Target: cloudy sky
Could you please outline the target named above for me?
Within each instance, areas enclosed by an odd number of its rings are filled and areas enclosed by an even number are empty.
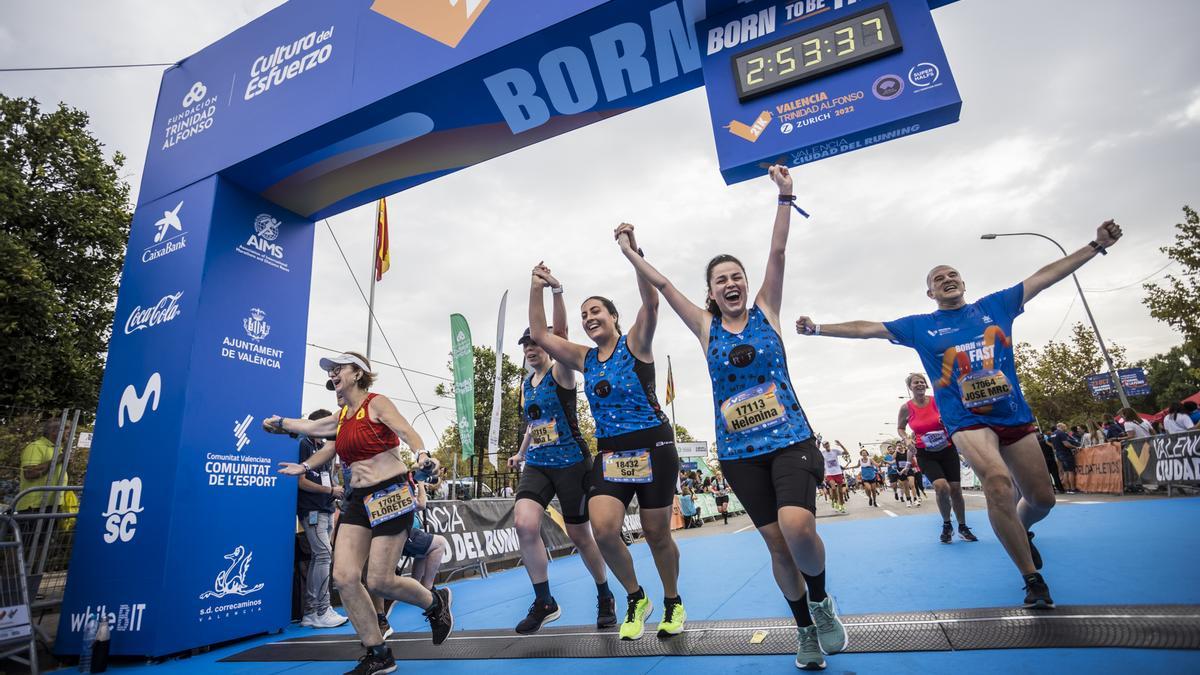
[[[1058,254],[1049,243],[1030,238],[979,241],[981,233],[1031,230],[1048,234],[1072,250],[1092,239],[1097,223],[1115,217],[1127,234],[1111,255],[1091,262],[1079,275],[1105,337],[1140,359],[1171,347],[1178,338],[1143,309],[1139,281],[1169,262],[1158,249],[1169,242],[1183,204],[1200,205],[1200,47],[1189,28],[1200,22],[1200,4],[1189,0],[1009,0],[961,0],[934,13],[964,104],[959,124],[797,168],[798,195],[814,218],[792,224],[783,309],[785,325],[804,313],[824,322],[858,319],[884,320],[933,308],[924,294],[924,272],[937,263],[958,265],[974,297],[1019,281]],[[393,268],[377,289],[377,312],[403,366],[444,376],[449,347],[448,314],[465,314],[479,343],[490,343],[501,293],[511,290],[505,352],[519,361],[515,340],[524,326],[530,267],[544,259],[564,282],[570,311],[588,294],[607,294],[632,318],[637,299],[633,274],[610,237],[619,221],[635,222],[645,255],[699,302],[704,294],[703,264],[715,253],[730,252],[746,261],[752,284],[760,283],[776,192],[765,179],[726,187],[718,174],[704,91],[697,90],[486,163],[390,198]],[[203,3],[139,0],[3,0],[0,9],[0,68],[177,61],[281,3],[276,0],[211,0]],[[893,427],[906,373],[920,366],[914,353],[884,343],[802,338],[790,332],[784,336],[801,401],[818,431],[848,443],[876,441]],[[90,112],[93,131],[109,149],[128,155],[127,180],[139,185],[161,69],[144,69],[0,73],[0,91],[9,96],[34,96],[48,106],[62,101]],[[317,230],[309,342],[344,349],[365,347],[366,310],[323,222]],[[700,438],[712,440],[712,402],[706,367],[695,340],[664,304],[655,346],[661,395],[668,353],[674,362],[678,421]],[[1040,296],[1017,323],[1016,338],[1040,346],[1086,318],[1072,287],[1066,282]],[[396,369],[382,366],[379,390],[393,396],[411,420],[420,414],[414,399],[440,406],[415,425],[423,435],[453,423],[453,402],[435,399],[436,379],[410,372],[415,395]],[[373,214],[370,206],[329,219],[363,283],[368,279]],[[304,409],[331,404],[315,361],[325,352],[309,347]],[[375,357],[395,363],[377,336]],[[573,336],[586,341],[571,311]]]

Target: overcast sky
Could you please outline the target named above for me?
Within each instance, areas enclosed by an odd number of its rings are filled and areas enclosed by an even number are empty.
[[[1072,251],[1092,238],[1097,223],[1115,217],[1127,234],[1111,255],[1092,261],[1079,275],[1106,340],[1125,346],[1134,360],[1176,345],[1177,335],[1147,314],[1138,281],[1169,262],[1158,248],[1169,243],[1183,204],[1200,205],[1200,50],[1191,27],[1200,22],[1200,4],[1189,0],[1134,2],[1127,0],[961,0],[934,13],[964,103],[960,123],[795,169],[799,199],[814,218],[793,220],[783,305],[785,329],[802,313],[824,322],[858,319],[884,320],[934,308],[924,294],[924,275],[934,264],[951,263],[963,272],[971,298],[1016,283],[1058,255],[1049,243],[1030,238],[979,241],[981,233],[1030,230],[1049,234]],[[564,282],[573,338],[586,341],[574,310],[591,293],[611,296],[630,322],[638,304],[633,273],[610,237],[619,221],[634,222],[646,256],[698,302],[704,297],[704,265],[713,254],[729,252],[745,261],[753,289],[761,282],[776,192],[766,179],[726,187],[719,175],[702,88],[517,152],[390,198],[392,270],[377,288],[377,313],[403,365],[446,376],[451,312],[467,316],[478,344],[491,344],[500,295],[510,289],[506,353],[520,362],[516,339],[526,324],[529,269],[543,259]],[[108,63],[175,62],[281,3],[276,0],[211,0],[202,3],[137,0],[4,0],[0,5],[0,68]],[[815,429],[852,446],[893,431],[906,373],[919,368],[916,353],[884,343],[798,337],[789,329],[784,335],[793,380]],[[0,73],[0,93],[36,97],[49,107],[60,100],[90,112],[94,132],[109,150],[128,155],[127,179],[137,189],[162,69]],[[365,348],[366,310],[323,222],[317,227],[309,342],[343,349]],[[655,345],[661,397],[668,353],[674,362],[678,421],[700,439],[713,439],[712,401],[706,366],[694,338],[664,303]],[[1071,284],[1064,283],[1038,297],[1015,326],[1016,339],[1041,346],[1086,318]],[[373,211],[369,206],[329,219],[364,284],[368,280]],[[426,415],[439,432],[453,421],[453,401],[435,399],[435,379],[410,373],[417,398],[442,407]],[[398,370],[381,366],[379,391],[393,396],[410,420],[420,412]],[[304,408],[332,407],[315,360],[324,352],[309,347]],[[393,361],[377,335],[374,357]],[[424,436],[432,433],[423,419],[415,424]]]

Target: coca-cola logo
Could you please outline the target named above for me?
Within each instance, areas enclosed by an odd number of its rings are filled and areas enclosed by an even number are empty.
[[[156,326],[173,320],[180,314],[179,301],[184,291],[165,296],[154,305],[144,308],[140,305],[134,308],[127,319],[124,330],[127,335],[143,329]]]

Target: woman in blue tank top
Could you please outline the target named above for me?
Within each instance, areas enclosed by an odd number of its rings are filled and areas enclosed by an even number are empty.
[[[652,346],[658,311],[658,292],[639,276],[638,283],[642,304],[628,335],[621,334],[617,309],[609,299],[594,295],[583,302],[581,310],[584,331],[595,344],[594,348],[571,342],[546,330],[543,289],[549,282],[549,271],[540,264],[533,270],[529,310],[531,338],[561,365],[584,372],[584,387],[595,423],[599,454],[593,463],[588,486],[588,509],[594,535],[606,563],[628,593],[627,611],[620,629],[620,639],[639,640],[654,606],[638,582],[631,555],[621,537],[627,505],[637,495],[643,529],[664,589],[663,617],[657,629],[660,638],[681,634],[686,616],[677,588],[679,553],[671,536],[670,524],[679,460],[674,444],[674,434],[656,399]],[[637,249],[631,233],[618,228],[617,239],[623,248]]]
[[[768,173],[780,191],[763,285],[751,304],[745,270],[735,257],[721,254],[710,261],[706,271],[708,295],[705,309],[694,304],[638,253],[625,248],[625,254],[643,278],[663,293],[671,306],[696,336],[707,359],[713,389],[717,447],[722,472],[749,514],[771,553],[776,580],[793,612],[800,632],[796,666],[803,668],[824,668],[823,656],[844,650],[848,638],[825,586],[825,550],[815,526],[816,490],[824,475],[824,464],[805,413],[798,402],[789,374],[779,323],[786,246],[793,203],[792,180],[786,167],[772,166]]]

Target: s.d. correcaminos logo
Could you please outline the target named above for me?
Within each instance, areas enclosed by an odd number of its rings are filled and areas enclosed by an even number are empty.
[[[374,0],[371,10],[451,47],[456,47],[482,14],[491,0],[423,0],[418,2],[413,0]]]

